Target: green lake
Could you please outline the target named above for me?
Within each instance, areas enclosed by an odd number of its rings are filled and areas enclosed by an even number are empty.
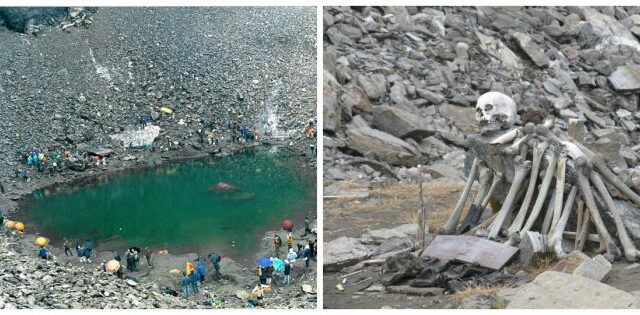
[[[171,252],[194,252],[203,253],[213,251],[232,257],[253,257],[261,238],[266,231],[281,229],[281,220],[290,217],[299,228],[305,216],[316,217],[316,188],[315,171],[304,167],[299,158],[281,149],[247,151],[221,158],[171,163],[162,166],[122,172],[81,184],[64,184],[36,191],[21,203],[21,217],[27,224],[27,232],[43,235],[57,241],[65,237],[75,243],[91,238],[98,246],[98,250],[123,249],[132,246],[143,247],[148,246],[156,250],[167,249]],[[236,192],[212,191],[212,186],[219,182],[227,183],[236,187]]]

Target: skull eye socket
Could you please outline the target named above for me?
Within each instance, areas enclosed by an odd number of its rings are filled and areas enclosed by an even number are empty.
[[[486,104],[485,107],[485,109],[490,111],[491,110],[493,109],[493,105],[491,104]]]

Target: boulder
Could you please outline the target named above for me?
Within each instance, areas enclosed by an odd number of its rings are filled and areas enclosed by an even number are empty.
[[[609,81],[616,91],[632,91],[640,89],[640,65],[625,65],[617,68],[609,77]]]
[[[547,271],[537,276],[535,280],[521,287],[507,306],[508,309],[605,309],[640,308],[640,298],[632,294],[588,278],[576,275],[553,271]]]
[[[340,107],[338,103],[338,97],[337,93],[334,89],[329,86],[325,84],[323,88],[323,129],[328,131],[335,132],[339,124],[340,120]]]
[[[541,67],[545,67],[549,64],[550,60],[545,54],[543,50],[526,34],[517,32],[513,34],[519,46],[527,55],[533,62],[536,66]]]
[[[581,251],[573,251],[564,258],[550,268],[548,269],[551,271],[561,272],[568,273],[573,273],[578,266],[587,261],[592,259]]]
[[[387,93],[386,80],[385,76],[382,74],[374,74],[372,75],[358,75],[357,80],[358,85],[362,88],[369,99],[373,100],[377,100],[383,97]]]
[[[612,268],[612,264],[608,261],[602,255],[598,255],[593,258],[585,261],[582,263],[574,270],[573,274],[581,276],[592,279],[596,281],[602,281],[608,275]]]
[[[370,237],[373,241],[374,243],[379,244],[386,240],[387,240],[394,237],[403,238],[407,236],[406,234],[400,232],[393,229],[389,229],[383,228],[384,229],[371,230],[367,233],[369,238]]]
[[[394,165],[412,166],[416,164],[420,161],[421,155],[417,148],[402,140],[390,134],[367,127],[361,127],[359,128],[351,128],[347,130],[348,139],[347,142],[350,148],[364,155],[370,155],[374,159],[381,160]]]
[[[323,271],[335,271],[347,266],[357,263],[367,258],[372,252],[364,245],[360,243],[358,239],[346,237],[341,237],[324,244],[324,252]]]
[[[234,192],[238,189],[236,187],[230,184],[223,182],[219,182],[214,185],[210,186],[208,190],[214,192]]]
[[[424,123],[424,119],[418,115],[398,108],[386,105],[382,105],[373,107],[373,126],[380,130],[402,139],[411,133],[418,133],[419,130],[424,130],[419,134],[434,134],[435,130]]]

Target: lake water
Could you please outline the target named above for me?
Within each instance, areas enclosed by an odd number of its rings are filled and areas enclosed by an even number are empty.
[[[197,252],[203,254],[212,250],[231,257],[253,257],[259,241],[265,231],[281,229],[281,221],[289,217],[300,227],[304,216],[314,217],[316,208],[315,171],[301,167],[299,159],[290,153],[273,148],[269,150],[252,150],[221,158],[167,164],[166,166],[129,171],[113,175],[92,184],[67,184],[36,191],[22,202],[21,219],[27,222],[27,232],[40,234],[55,240],[66,238],[75,242],[91,238],[101,250],[122,249],[132,246],[167,249],[171,252]],[[225,182],[238,188],[235,192],[214,192],[211,187],[219,182]]]

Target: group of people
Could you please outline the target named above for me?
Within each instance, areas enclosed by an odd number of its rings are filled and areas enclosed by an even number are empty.
[[[259,131],[256,129],[252,129],[248,127],[243,124],[239,124],[235,121],[232,123],[227,121],[227,127],[231,132],[231,137],[233,142],[239,142],[242,138],[245,141],[254,141],[259,135]]]
[[[180,280],[183,297],[188,298],[189,294],[199,294],[199,287],[206,281],[206,273],[205,260],[199,257],[195,261],[195,265],[191,262],[186,262],[185,269],[182,273],[181,282]],[[220,263],[223,257],[215,253],[211,253],[207,256],[214,269],[213,279],[217,279],[221,276],[220,269]]]
[[[18,178],[22,177],[22,179],[28,182],[29,181],[34,170],[51,175],[54,171],[59,169],[58,167],[63,160],[63,155],[57,154],[49,154],[46,150],[39,146],[37,146],[24,156],[24,162],[26,163],[27,167],[23,169],[15,169],[15,177]],[[67,152],[65,152],[65,158]]]
[[[79,262],[86,263],[91,263],[91,255],[94,248],[93,242],[89,240],[85,240],[84,244],[77,243],[75,247],[76,256],[78,257]],[[66,257],[67,256],[73,256],[73,254],[70,247],[70,243],[65,239],[63,244]]]

